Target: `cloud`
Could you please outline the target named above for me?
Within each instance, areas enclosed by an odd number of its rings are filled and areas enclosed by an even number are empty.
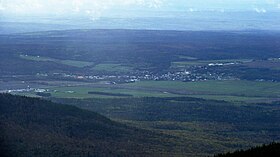
[[[165,0],[0,0],[0,11],[10,14],[31,15],[38,15],[61,14],[70,16],[74,14],[85,15],[83,16],[88,16],[92,19],[96,19],[100,17],[105,12],[115,8],[120,9],[125,8],[129,9],[137,7],[143,8],[154,9],[160,8]]]
[[[187,12],[197,12],[200,11],[194,8],[189,8],[188,7]]]
[[[266,9],[262,8],[254,8],[254,10],[258,13],[266,13],[268,11]]]
[[[149,4],[148,4],[150,8],[160,8],[163,3],[161,0],[153,0],[149,1]]]
[[[207,9],[203,10],[200,10],[196,8],[189,8],[188,7],[187,12],[206,12],[204,11],[211,12],[217,12],[222,13],[226,12],[225,9],[209,9],[205,10]]]
[[[0,12],[5,10],[5,7],[0,4]]]
[[[280,8],[280,0],[244,0],[240,1],[224,0],[0,0],[0,14],[17,15],[48,15],[46,16],[55,15],[60,15],[70,17],[78,15],[79,16],[84,16],[89,18],[95,20],[103,16],[122,16],[129,17],[129,12],[132,16],[135,15],[139,16],[151,14],[157,11],[166,12],[182,11],[193,12],[201,12],[205,11],[212,12],[218,12],[222,13],[234,10],[240,11],[247,10],[254,11],[258,13],[265,13],[270,10]]]
[[[278,8],[276,9],[280,9],[280,0],[266,0],[267,4],[272,5],[272,6]]]

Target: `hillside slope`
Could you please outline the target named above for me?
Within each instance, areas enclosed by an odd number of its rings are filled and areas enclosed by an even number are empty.
[[[256,157],[279,157],[280,155],[280,143],[272,143],[268,145],[265,145],[249,149],[244,151],[245,150],[237,151],[232,153],[222,154],[217,155],[214,157],[251,157],[249,156]]]
[[[2,157],[10,157],[14,156],[19,157],[42,157],[53,156],[57,157],[92,156],[180,156],[185,154],[175,149],[174,138],[172,137],[148,131],[141,130],[118,123],[112,121],[96,113],[79,109],[71,106],[56,104],[51,102],[38,99],[24,97],[14,96],[6,94],[0,94],[0,149]]]

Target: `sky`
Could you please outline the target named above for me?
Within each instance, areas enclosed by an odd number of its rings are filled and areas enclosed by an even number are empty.
[[[162,16],[167,15],[173,12],[202,12],[209,11],[218,12],[241,11],[250,11],[258,13],[265,13],[275,11],[280,11],[280,0],[0,0],[0,16],[70,16],[68,17],[77,16],[82,16],[87,17],[93,20],[101,17],[120,16],[130,17],[131,16],[155,16],[160,12]]]
[[[84,28],[93,29],[97,28],[120,29],[145,29],[168,30],[280,30],[280,0],[0,0],[0,22],[3,22],[0,26],[0,32],[15,31],[14,26],[11,26],[7,23],[25,23],[48,24],[56,24],[63,25],[62,29],[76,29]],[[25,30],[20,24],[18,30]],[[49,29],[58,29],[55,25]],[[70,27],[63,27],[66,25]],[[28,27],[25,28],[33,30]]]

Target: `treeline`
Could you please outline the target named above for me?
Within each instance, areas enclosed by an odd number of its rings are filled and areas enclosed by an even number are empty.
[[[112,96],[127,97],[131,97],[134,95],[128,94],[114,93],[100,92],[90,91],[92,92],[88,92],[88,94],[98,95],[105,96]]]
[[[241,150],[231,153],[220,154],[213,156],[216,157],[279,157],[280,155],[280,143],[275,143],[275,142],[268,145],[265,145],[252,148],[248,150]]]
[[[174,156],[178,153],[186,153],[175,149],[177,139],[163,134],[127,126],[123,124],[115,122],[96,113],[84,110],[68,105],[63,105],[54,103],[36,98],[30,98],[26,97],[14,96],[7,94],[0,94],[0,157],[64,157],[105,157],[110,156],[114,157],[123,156]],[[184,146],[180,144],[181,148]]]

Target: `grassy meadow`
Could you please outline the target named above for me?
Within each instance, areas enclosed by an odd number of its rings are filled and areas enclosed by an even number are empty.
[[[64,60],[56,59],[48,57],[36,56],[24,55],[20,55],[20,58],[27,60],[42,62],[54,62],[60,64],[76,67],[81,68],[88,66],[90,66],[94,64],[90,62],[89,62],[73,60]]]

